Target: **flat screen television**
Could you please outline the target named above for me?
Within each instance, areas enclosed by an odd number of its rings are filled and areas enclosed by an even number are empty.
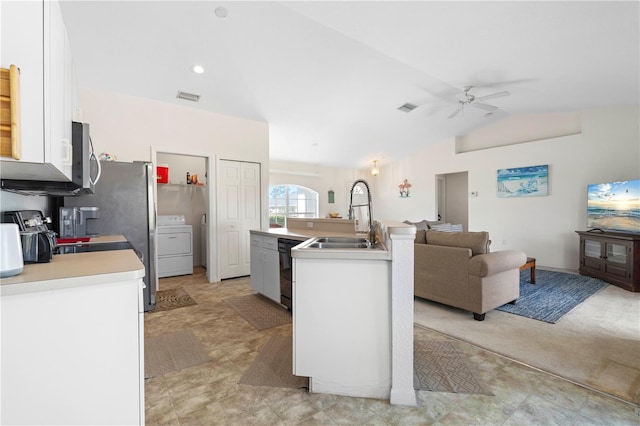
[[[615,231],[640,233],[640,180],[628,180],[630,181],[611,182],[588,185],[587,216],[587,227],[607,231]]]

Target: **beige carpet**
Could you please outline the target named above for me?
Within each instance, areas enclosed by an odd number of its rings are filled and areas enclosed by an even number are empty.
[[[248,322],[258,330],[262,330],[286,324],[291,322],[291,315],[288,311],[267,298],[259,294],[250,294],[252,295],[241,296],[224,299],[225,302]]]
[[[197,304],[183,288],[176,288],[178,289],[158,290],[156,293],[156,308],[151,312],[160,312],[193,305]]]
[[[456,343],[439,340],[415,340],[414,345],[414,388],[418,390],[425,390],[439,392],[445,392],[488,395],[493,397],[493,394],[481,378],[476,369],[464,353],[458,350]]]
[[[609,285],[572,310],[554,325],[496,310],[488,312],[484,321],[474,321],[471,313],[420,299],[415,299],[415,323],[470,343],[559,376],[640,405],[640,293],[634,293]]]
[[[262,349],[253,364],[249,367],[240,380],[238,384],[243,384],[257,386],[266,386],[288,388],[309,388],[309,379],[306,377],[294,376],[292,373],[292,336],[272,336]]]
[[[191,330],[184,330],[155,337],[145,338],[144,346],[145,364],[145,378],[150,378],[197,365],[209,361],[209,356],[197,338]]]

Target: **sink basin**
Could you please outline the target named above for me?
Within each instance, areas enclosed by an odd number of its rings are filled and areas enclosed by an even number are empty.
[[[369,242],[366,238],[358,237],[320,237],[315,240],[315,242],[322,243],[350,244],[369,244]]]
[[[343,243],[335,242],[325,242],[317,241],[312,243],[307,246],[308,248],[325,249],[365,249],[370,248],[370,244],[367,242],[341,242]]]

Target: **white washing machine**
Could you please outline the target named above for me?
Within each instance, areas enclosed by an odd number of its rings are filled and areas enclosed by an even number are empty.
[[[189,274],[193,274],[193,237],[192,226],[186,224],[186,220],[184,215],[160,215],[157,217],[158,277],[161,278]]]

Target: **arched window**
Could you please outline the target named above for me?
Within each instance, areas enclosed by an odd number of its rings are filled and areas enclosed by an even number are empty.
[[[270,227],[286,227],[286,219],[289,217],[302,218],[314,218],[318,217],[318,193],[308,188],[301,186],[289,184],[283,185],[275,185],[269,187],[269,221]]]

